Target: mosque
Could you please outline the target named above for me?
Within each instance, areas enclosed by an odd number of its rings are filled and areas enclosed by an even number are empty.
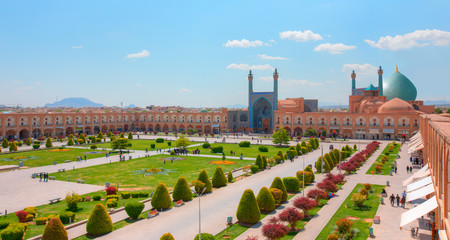
[[[0,112],[0,138],[21,139],[32,137],[36,138],[44,136],[64,136],[74,133],[96,134],[100,132],[122,132],[131,131],[154,132],[184,132],[192,129],[200,133],[247,132],[270,134],[282,127],[292,136],[302,136],[314,129],[321,136],[336,136],[348,138],[371,139],[390,139],[410,136],[419,129],[419,113],[434,113],[434,106],[425,106],[422,101],[416,100],[417,90],[413,83],[396,69],[394,73],[384,80],[381,66],[378,70],[378,87],[371,85],[366,88],[356,88],[356,72],[351,72],[352,86],[348,111],[319,111],[317,99],[289,98],[282,100],[278,100],[278,82],[279,74],[276,68],[273,74],[273,91],[263,92],[253,92],[253,75],[251,70],[248,75],[248,107],[244,109],[229,109],[223,108],[206,110],[183,108],[173,110],[167,107],[157,107],[150,109],[132,109],[134,111],[111,108],[106,109],[94,108],[68,109],[29,109],[19,112]]]

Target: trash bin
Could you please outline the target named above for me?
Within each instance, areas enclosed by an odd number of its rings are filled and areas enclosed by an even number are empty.
[[[390,185],[390,181],[386,181],[386,185],[389,186],[390,186],[389,183]],[[392,173],[392,172],[391,171],[391,173]]]
[[[369,236],[374,236],[373,233],[373,227],[369,227]]]
[[[232,217],[227,217],[227,224],[230,225],[232,224]]]
[[[384,204],[384,198],[382,196],[380,199],[380,202],[383,206]]]

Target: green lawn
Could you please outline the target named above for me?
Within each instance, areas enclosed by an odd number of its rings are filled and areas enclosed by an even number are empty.
[[[223,152],[224,152],[226,156],[230,156],[231,149],[235,153],[233,156],[239,157],[242,152],[245,158],[246,157],[252,157],[256,158],[258,154],[265,155],[268,157],[272,157],[273,156],[280,150],[284,153],[288,150],[288,146],[281,147],[271,146],[267,146],[269,151],[267,152],[260,152],[258,148],[262,145],[250,145],[250,147],[239,147],[239,144],[216,143],[215,143],[210,145],[212,146],[210,147],[222,146],[223,148]],[[205,149],[201,147],[197,148],[201,151],[201,154],[216,155],[222,155],[220,154],[212,153],[209,149]]]
[[[170,159],[170,155],[158,155],[149,157],[112,163],[77,169],[59,173],[52,173],[51,176],[55,176],[57,180],[67,181],[69,176],[71,180],[82,179],[88,184],[92,184],[104,186],[106,182],[119,183],[119,187],[134,190],[146,189],[150,190],[155,188],[159,182],[165,183],[169,189],[174,186],[179,177],[186,177],[189,182],[196,180],[200,171],[204,168],[211,178],[217,166],[221,166],[225,173],[235,168],[239,168],[243,166],[252,164],[254,161],[242,160],[232,160],[235,164],[227,165],[220,165],[210,164],[210,161],[221,161],[217,158],[191,157],[181,156],[182,160],[172,162],[168,160],[164,163],[163,159]],[[144,174],[135,174],[135,171],[154,168],[162,168],[174,171],[164,175],[156,175],[144,176]]]
[[[377,175],[390,175],[391,170],[391,166],[396,160],[396,158],[399,152],[400,144],[396,144],[391,152],[389,152],[389,147],[393,145],[393,143],[389,143],[378,157],[377,159],[369,169],[366,173],[367,174],[372,174],[372,172]],[[390,160],[386,161],[384,165],[381,173],[376,173],[375,168],[377,163],[381,163],[382,156],[386,156],[385,153],[389,153],[388,157],[389,159]]]
[[[368,219],[373,219],[376,213],[380,203],[380,199],[379,195],[385,186],[383,185],[371,185],[375,193],[370,193],[368,199],[364,203],[364,208],[360,209],[354,206],[354,204],[351,198],[354,193],[358,193],[360,189],[364,187],[363,184],[357,184],[350,195],[347,198],[327,224],[316,239],[326,239],[328,235],[334,231],[335,222],[336,222],[340,219],[345,218],[349,216],[359,218],[359,220],[352,220],[353,224],[353,228],[356,228],[360,231],[353,240],[364,240],[368,239],[369,235],[368,228],[372,226],[372,224],[363,220]]]
[[[61,202],[36,206],[38,215],[36,217],[46,217],[52,214],[57,214],[61,212],[68,211],[67,206],[65,200],[62,200]],[[105,204],[107,202],[104,200],[99,201],[80,202],[78,205],[79,210],[75,212],[77,222],[88,218],[95,205],[99,203]],[[30,238],[42,234],[45,228],[45,225],[41,225],[29,224],[28,229],[26,233],[25,238]],[[18,218],[16,217],[15,213],[8,213],[7,217],[1,216],[0,220],[6,220],[11,223],[18,222]],[[126,203],[132,201],[141,201],[147,198],[131,198],[129,199],[119,199],[119,203],[116,208],[122,207],[123,203],[122,202]],[[91,198],[96,195],[100,195],[104,199],[105,197],[105,191],[100,191],[84,195],[82,196],[91,196]]]
[[[18,165],[20,160],[24,162],[24,166],[31,167],[35,167],[48,165],[52,165],[54,161],[58,164],[62,163],[66,160],[76,161],[77,156],[81,156],[84,158],[85,153],[91,152],[93,151],[98,152],[102,152],[95,154],[86,154],[87,159],[91,159],[105,156],[104,151],[82,149],[68,148],[65,149],[69,151],[56,151],[59,149],[40,150],[36,150],[24,152],[6,153],[0,155],[0,165]]]
[[[155,144],[155,148],[165,149],[169,148],[173,148],[175,145],[174,141],[165,141],[162,143],[156,143],[156,140],[129,140],[132,144],[132,146],[128,149],[133,150],[141,150],[145,151],[147,149],[150,151],[156,149],[151,149],[151,143]],[[111,148],[111,144],[112,143],[109,142],[105,143],[98,143],[94,144],[100,149],[102,148],[106,148],[110,149]],[[171,146],[168,145],[168,142],[170,142]],[[90,146],[93,144],[88,144],[90,145],[86,145],[86,146]]]

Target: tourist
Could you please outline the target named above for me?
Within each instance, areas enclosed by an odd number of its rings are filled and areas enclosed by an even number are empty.
[[[400,197],[397,193],[396,197],[397,207],[400,205]]]
[[[409,171],[409,166],[406,167],[407,173],[409,173],[410,169]]]
[[[42,180],[42,172],[39,174],[40,178],[40,183]]]
[[[401,204],[403,208],[405,208],[406,198],[404,195],[401,199]]]
[[[87,160],[87,156],[85,154],[84,156],[84,160],[86,161]]]
[[[401,196],[406,198],[407,195],[405,190],[402,194],[403,195]]]
[[[397,173],[397,167],[396,165],[394,169],[395,173],[396,175]]]
[[[395,197],[393,193],[390,197],[390,200],[391,206],[394,206],[394,203]]]
[[[382,193],[383,195],[386,194],[386,191],[384,187],[382,190]]]

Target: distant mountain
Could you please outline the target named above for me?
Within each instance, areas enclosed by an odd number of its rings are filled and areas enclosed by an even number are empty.
[[[424,105],[435,105],[437,107],[448,107],[450,106],[450,102],[448,101],[439,100],[435,101],[431,100],[425,100],[424,103]]]
[[[235,104],[233,105],[229,105],[223,106],[224,108],[233,109],[238,109],[245,108],[249,107],[247,105],[239,104]]]
[[[122,108],[135,108],[137,107],[133,104],[131,104],[129,105]]]
[[[44,106],[45,107],[72,107],[76,108],[87,107],[101,107],[105,106],[103,104],[95,103],[85,98],[65,98],[61,100],[53,103],[49,103]]]

